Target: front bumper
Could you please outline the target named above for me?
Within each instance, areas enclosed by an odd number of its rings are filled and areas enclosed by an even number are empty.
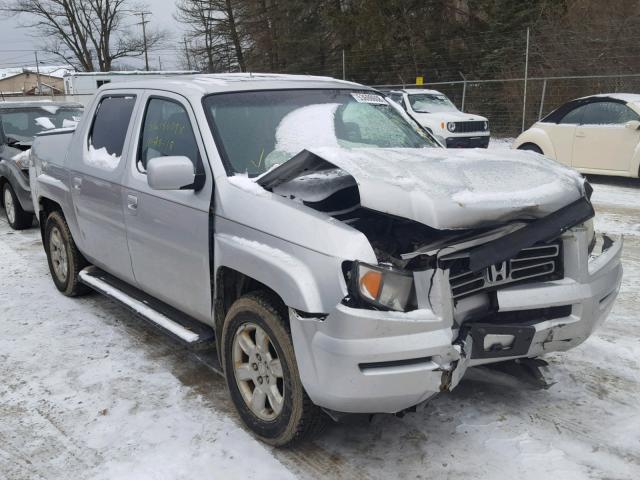
[[[578,228],[564,235],[565,278],[557,281],[520,285],[498,291],[497,297],[500,313],[570,305],[570,315],[550,320],[528,321],[527,325],[533,327],[525,349],[515,355],[495,354],[474,355],[472,335],[457,327],[449,314],[437,314],[425,309],[409,313],[383,312],[351,308],[340,304],[325,319],[303,318],[291,310],[290,323],[301,381],[313,402],[322,407],[339,412],[360,413],[395,413],[419,404],[441,391],[451,390],[457,385],[468,367],[524,357],[535,357],[550,352],[567,350],[583,342],[605,319],[612,307],[621,283],[622,271],[620,260],[622,240],[616,240],[600,255],[587,260],[588,239],[586,229]]]
[[[461,137],[449,137],[445,139],[445,143],[447,148],[488,148],[490,137],[489,135],[483,135],[485,134],[475,136],[473,135]]]

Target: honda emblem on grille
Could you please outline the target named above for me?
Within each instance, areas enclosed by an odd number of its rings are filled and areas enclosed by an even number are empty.
[[[496,283],[503,282],[509,279],[509,270],[508,272],[509,262],[504,260],[503,262],[489,266],[487,270],[487,280],[492,283]]]

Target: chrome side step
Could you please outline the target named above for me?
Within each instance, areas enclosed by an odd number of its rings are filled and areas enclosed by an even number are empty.
[[[134,313],[188,344],[213,343],[213,329],[208,326],[186,316],[165,304],[154,299],[143,292],[119,280],[94,266],[89,266],[79,273],[80,280],[85,284],[100,293],[121,303]]]

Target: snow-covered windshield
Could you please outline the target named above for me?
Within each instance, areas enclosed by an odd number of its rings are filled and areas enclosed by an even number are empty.
[[[213,122],[211,126],[228,167],[234,173],[246,173],[252,176],[261,174],[276,165],[282,164],[304,149],[323,147],[339,147],[348,149],[361,147],[388,148],[421,148],[437,146],[421,128],[394,108],[380,95],[369,92],[345,90],[272,90],[211,95],[205,99],[205,105]]]
[[[82,109],[77,107],[63,107],[52,105],[42,105],[44,106],[17,108],[11,108],[0,111],[0,120],[5,136],[20,142],[30,142],[40,132],[57,128],[71,127],[76,125],[82,114]]]
[[[457,109],[449,99],[445,95],[439,94],[409,94],[408,97],[413,110],[418,113],[428,113],[447,112],[456,111]]]

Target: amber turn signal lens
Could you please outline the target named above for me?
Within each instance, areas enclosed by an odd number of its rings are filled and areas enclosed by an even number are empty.
[[[381,289],[382,283],[382,273],[377,271],[372,271],[370,270],[363,275],[360,280],[361,291],[370,295],[372,299],[377,299],[379,295]]]

